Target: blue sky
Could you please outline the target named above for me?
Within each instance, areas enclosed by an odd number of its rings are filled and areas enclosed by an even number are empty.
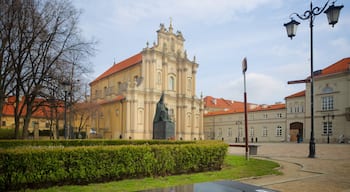
[[[289,16],[295,12],[302,14],[309,8],[310,1],[304,0],[74,0],[72,4],[82,11],[80,19],[80,25],[83,35],[88,39],[93,38],[98,41],[96,56],[90,59],[94,69],[91,79],[92,80],[113,65],[114,61],[119,62],[141,51],[146,46],[146,42],[152,43],[156,41],[160,23],[164,23],[168,28],[171,16],[174,31],[181,31],[185,39],[185,46],[189,59],[196,55],[196,60],[199,64],[199,69],[197,75],[197,97],[202,93],[207,96],[243,101],[243,77],[241,69],[241,62],[245,56],[248,62],[247,79],[247,92],[248,102],[262,104],[272,104],[276,102],[283,102],[285,97],[289,95],[304,89],[305,84],[288,85],[286,81],[304,79],[310,74],[310,36],[308,21],[301,21],[296,36],[291,40],[287,36],[283,24],[290,21]],[[339,22],[332,28],[327,21],[326,14],[323,13],[316,17],[314,24],[314,70],[321,69],[345,57],[350,57],[350,2],[346,0],[337,0],[336,5],[345,5],[341,11]],[[317,0],[313,2],[314,6],[323,6],[327,0]]]

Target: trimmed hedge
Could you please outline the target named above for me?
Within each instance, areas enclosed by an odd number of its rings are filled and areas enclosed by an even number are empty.
[[[190,144],[136,145],[106,146],[94,146],[72,147],[67,148],[61,147],[46,147],[26,148],[6,149],[0,150],[0,191],[45,187],[56,185],[75,184],[83,184],[115,180],[119,180],[127,178],[140,178],[150,176],[156,177],[176,174],[197,172],[221,169],[228,146],[222,142],[203,141]]]
[[[73,140],[0,140],[0,149],[3,148],[9,148],[35,146],[62,146],[66,147],[89,146],[95,146],[118,145],[140,145],[147,144],[151,145],[158,144],[184,144],[195,143],[195,141],[184,141],[162,140],[100,140],[92,140],[83,140],[75,139]]]

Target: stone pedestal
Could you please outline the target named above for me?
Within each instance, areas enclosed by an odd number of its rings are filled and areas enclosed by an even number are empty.
[[[174,139],[175,137],[175,127],[173,122],[169,121],[158,121],[153,124],[153,139]]]

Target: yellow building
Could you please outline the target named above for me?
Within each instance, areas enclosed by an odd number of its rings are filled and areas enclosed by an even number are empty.
[[[198,65],[194,59],[190,61],[184,48],[184,38],[181,32],[174,33],[172,25],[167,29],[161,23],[160,28],[157,32],[158,37],[157,42],[150,47],[147,42],[147,47],[137,54],[123,61],[114,65],[90,83],[91,93],[91,100],[95,105],[91,120],[91,130],[105,138],[142,139],[152,139],[153,129],[153,120],[155,113],[156,105],[163,91],[166,105],[169,110],[169,114],[175,124],[175,138],[188,140],[203,139],[203,104],[201,99],[197,98],[195,94],[196,86],[196,76]]]

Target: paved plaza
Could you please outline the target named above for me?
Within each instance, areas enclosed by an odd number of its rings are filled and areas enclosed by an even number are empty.
[[[247,178],[240,180],[241,182],[260,186],[280,191],[297,192],[350,192],[350,144],[316,144],[316,158],[308,158],[309,150],[309,143],[304,143],[300,144],[294,143],[259,143],[258,154],[253,158],[269,159],[279,163],[281,165],[280,169],[283,173],[283,175],[275,176],[266,176],[254,178]],[[245,155],[245,148],[230,147],[229,152],[233,154]]]

